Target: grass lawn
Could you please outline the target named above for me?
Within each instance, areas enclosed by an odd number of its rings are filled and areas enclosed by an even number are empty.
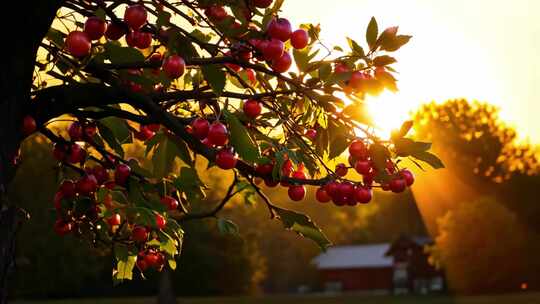
[[[510,304],[540,304],[540,293],[521,293],[523,294],[480,296],[453,298],[445,296],[428,296],[424,297],[402,296],[397,297],[387,296],[367,296],[351,295],[329,296],[293,296],[244,297],[218,298],[187,298],[178,300],[179,304],[212,304],[216,303],[223,304],[317,304],[409,304],[489,304],[493,303]],[[96,299],[74,300],[34,301],[15,301],[14,304],[137,304],[156,303],[155,298],[120,298],[118,299]]]

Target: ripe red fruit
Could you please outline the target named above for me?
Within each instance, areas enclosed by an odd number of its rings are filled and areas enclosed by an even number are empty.
[[[227,129],[225,125],[221,123],[216,121],[210,125],[207,137],[209,142],[214,145],[218,146],[222,146],[226,144],[227,144],[229,138],[229,134]]]
[[[121,216],[117,213],[116,213],[107,218],[107,223],[111,226],[120,225],[121,223]]]
[[[306,192],[305,187],[301,185],[293,185],[289,187],[288,192],[289,198],[294,201],[300,201],[303,199],[304,199]]]
[[[252,4],[256,7],[261,8],[266,8],[270,6],[273,0],[252,0]]]
[[[126,24],[113,22],[108,24],[105,34],[105,37],[110,40],[118,40],[122,37],[127,33],[127,28]]]
[[[89,139],[94,137],[94,136],[97,132],[97,128],[96,124],[92,122],[93,123],[89,123],[83,127],[83,129],[85,137]]]
[[[85,160],[86,156],[86,151],[79,145],[75,143],[76,144],[71,145],[68,157],[68,162],[73,164],[77,163],[81,163]]]
[[[302,29],[298,29],[291,34],[291,45],[296,49],[302,49],[306,47],[308,45],[309,41],[309,36],[306,30]]]
[[[205,119],[201,118],[197,118],[191,123],[193,134],[194,136],[200,139],[203,139],[207,137],[209,130],[210,126],[209,122]]]
[[[58,191],[59,192],[56,192],[53,200],[54,202],[55,209],[58,211],[62,209],[62,199],[64,198],[64,194],[62,192]]]
[[[235,154],[229,149],[225,148],[217,152],[215,160],[215,162],[219,168],[227,170],[227,169],[231,169],[235,167],[237,162],[237,158]]]
[[[280,40],[276,39],[272,39],[270,40],[261,42],[259,45],[263,54],[265,60],[270,61],[281,58],[283,56],[285,49],[284,43]]]
[[[82,125],[77,121],[75,121],[71,123],[68,128],[68,133],[72,141],[78,141],[82,139],[83,137],[83,130]]]
[[[281,172],[282,176],[290,176],[290,175],[292,172],[293,168],[293,164],[291,160],[289,159],[287,159],[282,165]]]
[[[268,25],[267,32],[269,36],[273,38],[278,39],[284,42],[288,40],[291,36],[292,28],[290,23],[287,19],[283,18],[278,18],[270,21]]]
[[[369,77],[364,72],[356,71],[352,73],[352,74],[349,82],[351,86],[352,87],[357,90],[362,90],[365,86],[366,81]]]
[[[147,270],[148,269],[148,265],[144,259],[144,256],[142,259],[138,259],[136,263],[137,266],[141,272],[143,272]]]
[[[285,52],[280,58],[273,60],[271,66],[274,71],[279,73],[283,73],[289,70],[290,67],[292,63],[292,59],[289,53]]]
[[[135,137],[140,140],[142,141],[146,141],[154,137],[155,133],[146,126],[142,125],[139,130],[139,131],[135,133]]]
[[[67,152],[67,148],[64,144],[56,143],[55,143],[53,147],[53,156],[56,160],[60,161],[64,161],[66,157]]]
[[[343,176],[347,175],[348,169],[346,165],[342,163],[336,165],[335,173],[339,176],[343,177]]]
[[[76,193],[76,188],[75,184],[72,180],[66,179],[68,180],[64,180],[59,187],[59,193],[63,194],[62,195],[62,197],[71,198],[75,197]]]
[[[216,5],[212,5],[210,6],[204,10],[205,15],[213,21],[216,22],[220,22],[224,20],[228,17],[228,15],[226,11],[223,7],[224,6]]]
[[[22,131],[22,133],[26,136],[30,135],[31,134],[35,131],[37,127],[35,119],[32,116],[28,115],[23,118]]]
[[[343,183],[339,184],[337,191],[341,196],[350,197],[353,195],[354,195],[354,186],[352,183],[348,182],[341,182]]]
[[[126,182],[131,173],[131,169],[128,165],[124,164],[119,164],[121,165],[116,166],[115,173],[115,181],[117,184],[124,185]]]
[[[185,62],[183,58],[177,55],[171,55],[163,61],[162,68],[164,72],[169,78],[174,79],[175,79],[183,75],[185,71]]]
[[[82,57],[86,56],[90,54],[91,45],[91,41],[87,34],[83,32],[79,31],[73,31],[68,34],[65,41],[65,45],[68,52],[75,57]]]
[[[166,220],[162,215],[158,214],[155,215],[156,227],[159,229],[164,229],[166,226]]]
[[[365,204],[369,203],[371,201],[372,197],[372,192],[370,188],[362,186],[357,186],[354,193],[355,199],[359,202],[357,203]]]
[[[136,47],[140,49],[145,49],[149,47],[151,45],[152,41],[152,34],[147,32],[135,31],[136,30],[129,32],[126,37],[126,41],[130,47]]]
[[[256,100],[249,100],[244,103],[243,108],[244,113],[250,118],[253,119],[257,118],[261,113],[262,109],[262,106],[260,102]]]
[[[147,263],[148,267],[152,267],[154,268],[158,266],[159,264],[159,259],[158,255],[154,252],[149,252],[145,255],[144,260]]]
[[[264,178],[264,182],[266,186],[272,188],[278,185],[279,183],[279,181],[274,181],[274,180],[270,178],[266,178],[265,180]]]
[[[324,187],[326,191],[329,196],[334,197],[337,195],[338,191],[339,185],[337,182],[333,181],[325,185]]]
[[[325,188],[326,187],[321,187],[317,189],[316,194],[316,200],[322,203],[326,203],[330,201],[331,199],[330,195],[327,192]]]
[[[76,186],[78,194],[79,193],[82,195],[89,195],[97,190],[98,184],[97,180],[94,175],[89,174],[82,177],[78,180]]]
[[[146,228],[142,226],[135,226],[132,231],[132,233],[131,237],[134,241],[139,242],[143,242],[147,241],[149,234]]]
[[[87,19],[84,26],[84,31],[88,36],[91,40],[98,40],[105,34],[106,30],[106,25],[105,21],[104,21],[98,17],[94,16],[92,16]]]
[[[366,175],[370,173],[372,168],[370,161],[366,160],[358,160],[355,165],[355,169],[358,173],[362,175]]]
[[[154,132],[156,132],[160,131],[161,127],[161,125],[159,124],[149,124],[145,126],[150,130]]]
[[[355,157],[359,159],[364,159],[366,158],[368,154],[368,150],[365,144],[361,140],[357,139],[355,139],[349,146],[349,153]]]
[[[291,176],[292,178],[301,179],[306,179],[307,177],[304,171],[302,171],[296,170],[298,171],[294,171]]]
[[[308,129],[305,134],[307,138],[308,137],[311,141],[312,139],[312,141],[316,139],[318,133],[317,130],[313,129]]]
[[[334,71],[336,74],[348,72],[349,70],[348,66],[342,63],[336,63],[334,67]]]
[[[247,77],[251,84],[255,84],[257,81],[255,73],[253,69],[245,69],[245,74],[246,72]]]
[[[59,236],[63,236],[71,232],[73,228],[73,227],[72,223],[68,222],[65,222],[65,221],[61,219],[57,219],[54,225],[54,229],[55,233],[59,235]]]
[[[263,176],[272,174],[274,166],[272,163],[266,163],[268,164],[263,164],[257,165],[255,169],[258,174]]]
[[[99,184],[102,184],[109,180],[110,177],[108,171],[103,166],[99,165],[96,166],[89,170],[89,174],[90,174],[94,175]]]
[[[161,200],[160,200],[163,205],[167,206],[168,210],[175,210],[178,208],[179,204],[177,200],[171,196],[167,196],[169,195],[162,197]]]
[[[400,171],[400,175],[402,176],[405,181],[407,186],[411,186],[414,182],[415,178],[414,175],[411,171],[407,169],[404,169]]]
[[[405,179],[397,177],[391,180],[389,184],[389,188],[392,192],[396,193],[400,193],[404,191],[405,190],[407,185]]]
[[[132,29],[136,30],[140,29],[146,22],[147,20],[147,13],[146,8],[142,5],[136,4],[128,7],[125,11],[124,16],[124,20]]]

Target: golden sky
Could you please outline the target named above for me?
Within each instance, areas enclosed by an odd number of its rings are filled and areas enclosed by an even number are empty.
[[[345,35],[364,43],[365,29],[371,16],[377,17],[380,29],[399,24],[401,33],[414,35],[412,41],[396,54],[399,62],[395,66],[398,70],[400,92],[396,95],[385,93],[376,101],[379,105],[373,107],[374,114],[383,127],[399,126],[410,110],[415,108],[421,103],[433,100],[440,101],[450,98],[463,97],[485,101],[498,105],[501,109],[503,118],[512,126],[516,127],[522,139],[529,139],[534,143],[540,143],[540,85],[540,1],[531,0],[333,0],[290,0],[285,2],[283,15],[291,20],[294,26],[308,22],[320,22],[322,29],[321,37],[326,44],[346,46]]]

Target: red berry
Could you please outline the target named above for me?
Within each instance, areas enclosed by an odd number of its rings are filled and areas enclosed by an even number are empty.
[[[159,229],[164,229],[166,226],[166,220],[162,215],[158,214],[155,215],[156,227]]]
[[[83,131],[84,131],[84,135],[89,139],[94,137],[97,132],[97,127],[95,123],[88,123],[88,124],[84,126]]]
[[[124,16],[124,20],[132,29],[137,30],[139,29],[146,23],[147,19],[147,13],[146,9],[143,5],[137,4],[128,7],[125,11]]]
[[[306,192],[305,187],[301,185],[293,185],[289,187],[288,192],[289,198],[294,201],[300,201],[303,199],[304,199]]]
[[[149,47],[151,45],[152,41],[152,37],[151,33],[139,31],[132,31],[126,36],[126,40],[129,46],[134,47],[136,47],[140,49],[145,49]]]
[[[117,184],[124,185],[129,177],[131,173],[131,169],[128,165],[124,164],[121,164],[117,166],[115,170],[115,181]]]
[[[365,86],[366,80],[369,79],[369,76],[363,72],[357,71],[356,71],[352,73],[352,74],[349,82],[352,87],[357,90],[363,90],[363,89]]]
[[[224,20],[229,16],[223,6],[217,5],[212,5],[210,6],[204,10],[205,15],[213,21],[216,22],[220,22]]]
[[[389,184],[389,188],[392,192],[396,193],[400,193],[404,191],[405,190],[407,185],[405,179],[403,178],[396,177],[391,180]]]
[[[372,168],[370,161],[366,160],[358,160],[355,165],[355,169],[359,174],[364,175],[365,175],[370,173]]]
[[[55,222],[54,227],[54,232],[60,236],[63,236],[71,232],[73,228],[73,227],[72,223],[68,222],[63,221],[65,220],[59,219]]]
[[[407,169],[404,169],[400,171],[400,175],[402,176],[405,181],[407,186],[411,186],[414,182],[415,178],[414,175],[411,171]]]
[[[37,128],[36,122],[34,118],[32,116],[28,115],[23,118],[22,131],[22,133],[26,136],[27,136],[33,133]]]
[[[285,176],[289,177],[292,172],[293,168],[293,164],[291,160],[289,159],[287,159],[282,165],[282,171],[281,169],[282,176]]]
[[[279,183],[279,181],[275,181],[269,178],[265,178],[267,179],[264,179],[264,182],[266,186],[271,188],[277,186]]]
[[[145,126],[150,130],[154,132],[159,132],[161,128],[161,125],[159,124],[149,124]]]
[[[98,184],[102,184],[109,180],[110,177],[108,171],[103,166],[99,165],[97,165],[92,169],[92,173],[96,178],[98,182]]]
[[[55,143],[53,149],[53,156],[56,160],[60,161],[64,161],[66,157],[67,151],[67,147],[63,144]]]
[[[59,188],[59,193],[61,193],[63,197],[70,198],[71,198],[75,197],[77,190],[76,192],[76,187],[75,183],[71,180],[67,179],[62,182]]]
[[[79,31],[73,31],[68,34],[65,41],[65,45],[68,52],[75,57],[82,57],[86,56],[90,54],[91,45],[91,41],[87,34],[83,32]]]
[[[135,226],[132,231],[132,233],[131,237],[134,241],[139,242],[145,242],[148,240],[148,236],[149,234],[146,228],[142,226]]]
[[[322,203],[326,203],[330,201],[331,199],[330,195],[327,192],[325,188],[326,187],[321,187],[317,189],[316,194],[316,200]]]
[[[81,163],[85,160],[86,156],[86,151],[79,145],[75,143],[71,145],[68,157],[68,162],[73,164],[77,163]]]
[[[200,139],[203,139],[207,137],[209,130],[210,126],[209,122],[205,119],[201,118],[197,118],[191,123],[193,134],[194,136]]]
[[[368,154],[368,150],[365,144],[361,140],[357,139],[350,144],[349,149],[349,153],[355,157],[359,159],[364,159],[366,158]]]
[[[342,163],[338,164],[337,163],[335,171],[338,176],[342,177],[346,175],[347,175],[348,169],[346,165]]]
[[[332,197],[336,196],[338,192],[339,185],[337,182],[333,181],[325,185],[324,187],[328,195]]]
[[[145,255],[144,260],[147,263],[148,267],[152,267],[154,268],[159,265],[159,259],[158,255],[154,252],[149,252]]]
[[[64,198],[64,194],[62,192],[58,191],[59,192],[56,192],[53,201],[54,199],[54,205],[56,210],[58,211],[62,209],[62,201]]]
[[[113,22],[108,24],[105,34],[106,38],[110,40],[118,40],[122,37],[127,33],[127,26],[124,25],[126,24],[120,23],[115,23]]]
[[[121,216],[117,213],[116,213],[107,218],[107,222],[110,226],[114,226],[122,224],[121,223]]]
[[[84,134],[82,126],[78,121],[75,121],[71,123],[68,128],[68,133],[72,141],[78,141],[82,139]]]
[[[139,131],[135,133],[135,137],[140,140],[142,141],[146,141],[154,137],[155,133],[146,126],[142,125],[139,130]]]
[[[227,144],[229,137],[229,133],[225,125],[219,122],[215,122],[210,125],[207,137],[210,143],[216,146],[222,146],[226,144]]]
[[[337,192],[342,196],[349,197],[351,197],[353,194],[354,196],[354,186],[352,183],[348,182],[341,182],[343,183],[339,184]]]
[[[261,8],[266,8],[270,6],[273,0],[252,0],[252,4],[256,7]]]
[[[215,162],[219,168],[227,170],[227,169],[231,169],[235,167],[237,162],[237,158],[235,154],[230,150],[225,148],[217,152],[215,160]]]
[[[98,17],[94,16],[92,16],[87,19],[84,26],[84,31],[88,36],[91,40],[98,40],[105,34],[106,30],[106,25],[105,21],[104,21]]]
[[[310,130],[307,130],[305,134],[307,138],[308,137],[311,141],[312,139],[312,141],[316,139],[318,133],[317,130],[313,129],[308,129]]]
[[[245,74],[246,72],[247,77],[251,84],[255,84],[257,81],[255,73],[253,69],[245,69]]]
[[[342,63],[336,63],[334,66],[334,71],[336,74],[348,72],[349,71],[349,67],[346,65]]]
[[[301,171],[297,170],[292,173],[291,177],[297,179],[306,179],[307,177],[304,171]]]
[[[370,202],[372,198],[372,192],[370,188],[363,186],[359,186],[357,187],[356,187],[354,195],[357,201],[362,204],[366,204]]]
[[[89,174],[82,177],[78,180],[76,187],[78,192],[82,195],[89,195],[97,190],[98,184],[97,180],[94,175]]]
[[[269,36],[273,38],[278,39],[284,42],[288,40],[291,36],[292,29],[290,23],[287,19],[283,18],[278,18],[270,21],[268,25],[267,32]]]
[[[268,164],[263,164],[257,165],[255,169],[258,174],[263,176],[272,174],[274,166],[272,163],[266,163]]]
[[[179,204],[177,200],[171,196],[168,196],[168,195],[161,198],[161,203],[167,207],[169,211],[170,210],[175,210],[178,208]]]
[[[262,109],[262,106],[260,102],[256,100],[249,100],[244,103],[243,108],[244,113],[250,118],[253,119],[257,118],[261,113]]]
[[[309,36],[306,30],[302,29],[298,29],[291,34],[291,45],[296,49],[302,49],[306,47],[308,45],[309,41]]]
[[[142,259],[138,259],[136,263],[137,266],[141,272],[143,272],[147,270],[148,269],[148,265],[144,259],[144,258]]]
[[[285,51],[285,47],[283,42],[277,39],[270,39],[272,40],[261,42],[260,44],[261,50],[265,59],[268,61],[270,61],[281,58],[283,55]]]
[[[172,79],[175,79],[183,75],[185,71],[185,62],[183,58],[177,55],[171,55],[163,61],[162,69],[167,76]]]
[[[280,58],[273,60],[271,66],[274,71],[279,73],[283,73],[289,70],[290,67],[292,63],[292,59],[289,53],[288,52],[284,52],[282,56]]]

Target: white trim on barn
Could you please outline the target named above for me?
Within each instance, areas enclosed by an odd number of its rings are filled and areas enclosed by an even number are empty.
[[[337,246],[329,248],[326,252],[319,254],[313,261],[318,269],[336,269],[359,268],[369,268],[392,267],[394,258],[385,256],[390,247],[390,243],[385,243],[383,244],[365,245],[343,246]]]

